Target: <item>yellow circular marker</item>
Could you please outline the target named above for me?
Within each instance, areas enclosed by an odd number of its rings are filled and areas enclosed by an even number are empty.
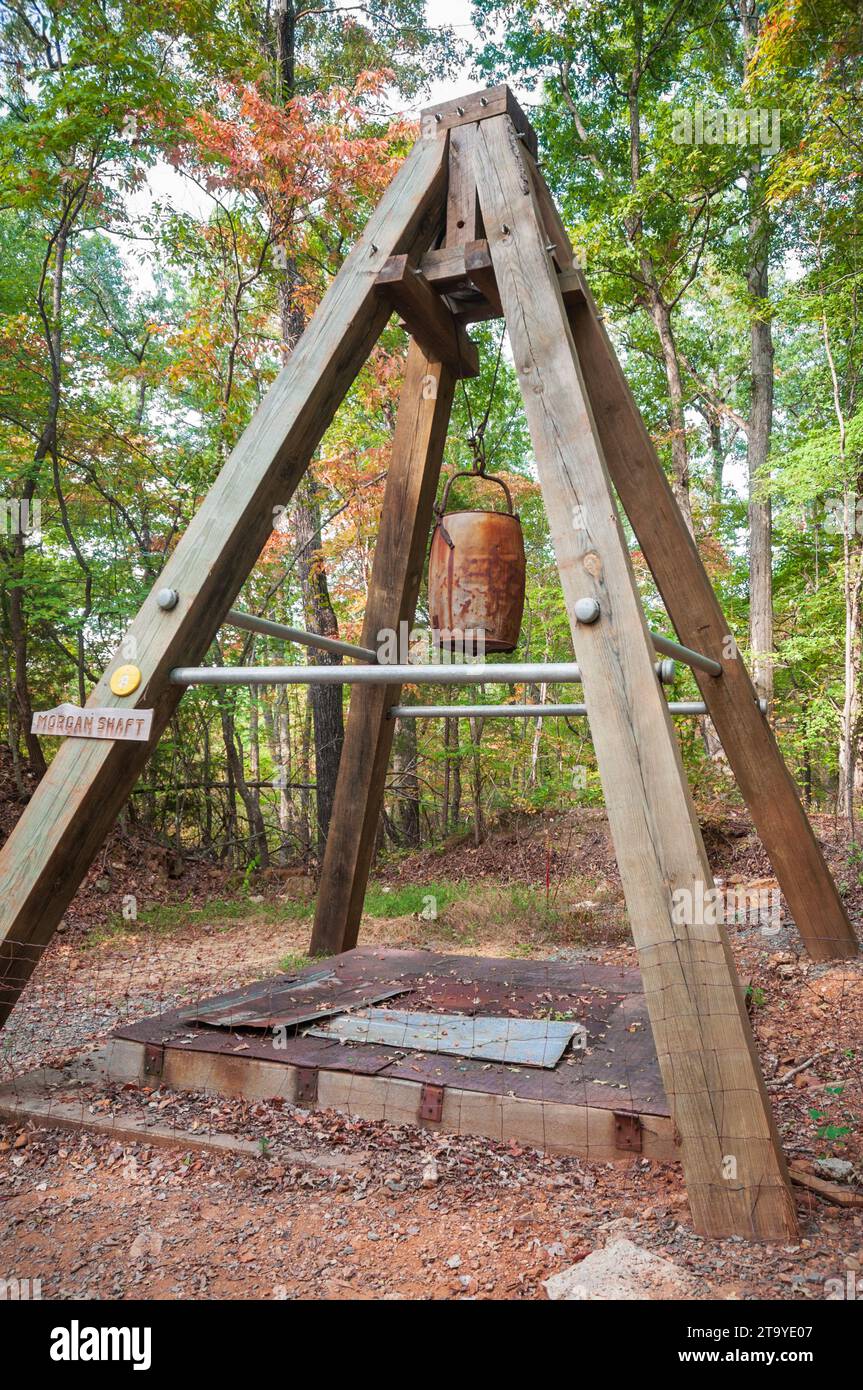
[[[140,669],[133,664],[127,664],[117,668],[110,678],[110,689],[115,695],[122,696],[131,694],[139,687],[142,677]]]

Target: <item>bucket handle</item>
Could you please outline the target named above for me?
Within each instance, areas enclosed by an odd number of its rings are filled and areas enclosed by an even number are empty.
[[[487,474],[483,470],[476,469],[468,471],[458,472],[452,475],[447,481],[440,503],[436,504],[435,511],[440,520],[445,512],[450,490],[456,480],[462,478],[480,478],[498,485],[503,489],[506,498],[509,515],[513,515],[513,505],[510,491],[503,479],[495,475]]]

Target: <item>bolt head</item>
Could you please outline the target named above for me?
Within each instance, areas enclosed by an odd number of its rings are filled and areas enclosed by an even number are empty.
[[[575,615],[579,623],[586,624],[591,624],[597,621],[601,612],[599,603],[593,596],[586,596],[577,600],[574,606]]]
[[[168,611],[173,609],[179,601],[179,593],[173,588],[166,587],[159,590],[156,597],[157,605],[163,610]]]

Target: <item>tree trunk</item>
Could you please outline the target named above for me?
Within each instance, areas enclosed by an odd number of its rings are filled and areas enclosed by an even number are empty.
[[[747,285],[750,302],[750,406],[748,427],[749,533],[749,556],[750,598],[749,640],[753,665],[753,680],[759,697],[772,701],[773,689],[772,509],[770,499],[762,495],[772,427],[774,378],[772,330],[769,301],[769,257],[771,225],[764,199],[760,154],[757,149],[747,175],[747,195],[749,207]],[[742,0],[741,15],[746,51],[745,74],[748,78],[760,29],[757,0]]]
[[[403,842],[406,846],[417,848],[421,843],[419,782],[417,774],[417,761],[418,755],[416,721],[412,719],[397,720],[393,750],[393,767],[396,789],[395,819]]]
[[[692,513],[682,374],[672,326],[670,310],[656,287],[654,269],[647,256],[642,255],[642,272],[649,287],[649,309],[660,343],[668,388],[670,405],[669,410],[671,430],[672,486],[690,533],[694,536],[694,526]]]
[[[481,717],[469,719],[472,751],[471,777],[473,801],[473,836],[475,847],[481,845],[485,837],[485,826],[482,803],[482,792],[483,786],[480,744],[485,720]]]
[[[252,857],[257,859],[260,868],[268,868],[270,863],[265,826],[260,806],[246,781],[241,756],[237,749],[233,714],[225,707],[221,705],[221,718],[224,743],[231,776],[245,807],[249,829],[249,846]]]
[[[338,626],[330,598],[326,572],[321,551],[321,517],[314,476],[310,468],[299,485],[293,516],[298,545],[298,569],[304,602],[305,620],[309,631],[332,637],[338,637]],[[317,853],[322,861],[331,817],[339,765],[344,738],[343,685],[311,685],[308,690],[314,719],[317,826]],[[309,649],[308,664],[342,665],[342,657],[317,649]]]

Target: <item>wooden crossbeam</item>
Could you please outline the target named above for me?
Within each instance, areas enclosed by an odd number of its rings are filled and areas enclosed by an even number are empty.
[[[507,324],[564,591],[596,755],[665,1088],[680,1136],[689,1200],[696,1229],[713,1236],[745,1233],[771,1239],[791,1239],[796,1231],[795,1204],[723,925],[698,918],[695,909],[713,884],[672,725],[653,671],[653,652],[593,413],[590,407],[533,186],[510,120],[504,116],[479,123],[476,168],[479,198]],[[601,617],[589,626],[576,621],[576,604],[585,596],[598,601]]]
[[[437,293],[432,289],[419,267],[412,264],[407,254],[389,257],[379,273],[375,284],[380,298],[400,314],[409,332],[431,357],[448,365],[458,378],[479,375],[479,355],[475,345]]]
[[[374,286],[379,270],[389,256],[403,252],[419,256],[440,233],[447,178],[446,140],[419,140],[388,189],[325,296],[298,345],[237,444],[123,642],[143,676],[134,695],[117,697],[109,689],[110,674],[128,658],[117,654],[88,700],[88,705],[155,709],[150,744],[66,739],[0,854],[0,1025],[5,1020],[172,713],[182,692],[167,679],[173,666],[201,659],[273,529],[274,508],[288,503],[338,405],[385,324],[391,310]],[[163,586],[175,589],[181,598],[169,613],[158,607],[154,593]]]
[[[421,129],[424,137],[441,136],[454,128],[465,126],[504,114],[509,116],[518,134],[523,138],[526,147],[535,157],[538,145],[536,133],[524,111],[507,85],[502,84],[495,87],[479,90],[457,99],[447,101],[424,109],[421,113]]]
[[[400,622],[413,623],[456,379],[451,369],[427,356],[415,340],[409,351],[407,370],[399,406],[364,621],[363,644],[377,649],[382,631],[400,632]],[[359,686],[353,690],[339,770],[332,818],[320,875],[310,953],[328,955],[352,948],[356,944],[383,797],[395,723],[387,717],[389,708],[398,703],[401,686]]]

